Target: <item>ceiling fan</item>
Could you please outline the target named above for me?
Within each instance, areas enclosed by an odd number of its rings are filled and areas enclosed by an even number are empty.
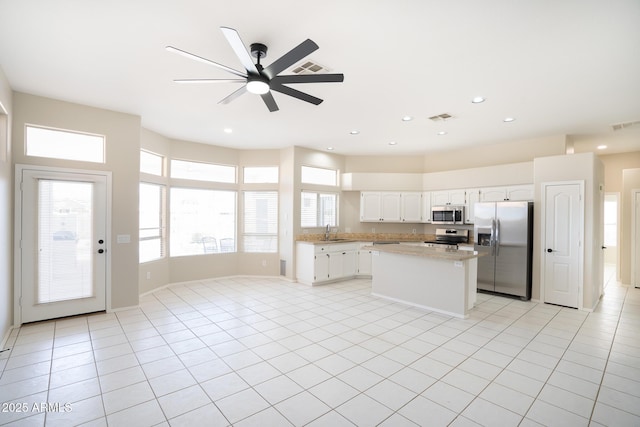
[[[250,55],[236,30],[226,27],[221,27],[221,30],[246,71],[240,71],[172,46],[166,46],[167,50],[197,61],[212,65],[239,77],[234,79],[177,79],[173,82],[182,83],[244,83],[241,87],[220,101],[219,104],[227,104],[247,92],[260,95],[270,112],[279,111],[278,106],[271,92],[276,91],[316,105],[320,104],[324,100],[284,85],[288,84],[334,82],[342,82],[344,78],[343,74],[323,74],[277,75],[281,72],[319,48],[317,44],[309,39],[304,41],[265,68],[260,62],[267,54],[267,46],[260,43],[254,43],[250,45],[251,54]],[[254,65],[251,56],[258,60]]]

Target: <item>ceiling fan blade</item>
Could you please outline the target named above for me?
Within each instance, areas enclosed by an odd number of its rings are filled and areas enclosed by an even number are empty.
[[[279,92],[296,98],[313,104],[318,105],[324,101],[319,98],[313,96],[289,87],[271,81],[270,86],[271,90]]]
[[[225,27],[220,27],[221,30],[237,56],[242,64],[249,73],[259,74],[259,73],[250,55],[240,37],[237,31],[231,28]]]
[[[210,65],[212,65],[228,72],[236,75],[240,77],[247,77],[247,74],[241,72],[234,69],[199,56],[171,46],[166,46],[166,50],[179,54],[190,59],[194,60]]]
[[[264,102],[268,108],[270,112],[274,112],[279,110],[279,108],[271,92],[267,92],[266,94],[262,94],[261,96]]]
[[[246,79],[174,79],[173,82],[178,83],[184,84],[199,83],[246,83]]]
[[[289,75],[277,76],[272,79],[271,82],[275,82],[279,84],[312,83],[335,82],[344,82],[344,74],[304,74],[302,75]]]
[[[247,91],[246,89],[246,85],[245,85],[233,92],[229,95],[217,103],[220,104],[228,104],[237,98],[242,95]]]
[[[271,78],[275,77],[279,73],[292,65],[301,59],[307,56],[319,48],[317,44],[311,40],[307,39],[281,57],[264,69],[264,73]]]

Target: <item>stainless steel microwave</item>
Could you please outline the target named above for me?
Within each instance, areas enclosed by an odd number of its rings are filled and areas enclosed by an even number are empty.
[[[431,210],[431,222],[434,224],[465,224],[465,206],[444,205],[442,206],[433,206]]]

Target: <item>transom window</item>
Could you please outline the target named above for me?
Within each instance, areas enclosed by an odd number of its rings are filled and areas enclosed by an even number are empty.
[[[259,167],[244,167],[243,174],[243,183],[278,183],[279,179],[279,168],[276,166],[261,166]]]
[[[27,125],[25,129],[25,137],[26,155],[31,156],[100,163],[105,163],[105,137],[101,135],[92,134],[75,131],[64,130]]]
[[[338,186],[337,174],[336,170],[305,166],[301,166],[301,183],[312,184],[331,186]]]
[[[189,161],[179,160],[171,160],[171,178],[177,178],[204,181],[227,183],[236,183],[236,167],[234,166]]]
[[[140,171],[149,174],[159,176],[163,176],[163,157],[161,156],[147,151],[141,150],[140,155]]]

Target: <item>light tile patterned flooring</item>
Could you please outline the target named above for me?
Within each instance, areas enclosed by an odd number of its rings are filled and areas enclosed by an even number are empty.
[[[12,351],[0,353],[0,425],[57,426],[83,425],[100,426],[170,425],[175,426],[415,426],[512,426],[640,425],[640,289],[625,287],[612,280],[600,305],[594,313],[482,294],[469,319],[457,319],[372,297],[369,280],[355,280],[317,287],[285,282],[276,278],[230,278],[172,286],[142,298],[139,309],[43,322],[14,330],[8,344]]]

